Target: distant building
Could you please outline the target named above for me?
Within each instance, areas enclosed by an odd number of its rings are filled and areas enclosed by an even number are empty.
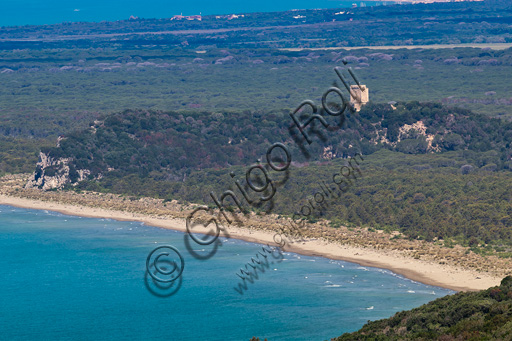
[[[189,16],[185,19],[190,20],[195,20],[202,21],[202,19],[201,15],[192,15],[194,16]]]
[[[169,20],[195,20],[202,21],[202,16],[200,15],[187,16],[179,15],[175,15]]]
[[[351,85],[350,97],[350,103],[355,107],[356,111],[360,111],[362,106],[369,102],[369,90],[366,86],[361,84],[361,88],[357,85]]]
[[[215,16],[216,19],[225,19],[230,20],[234,19],[243,18],[246,16],[242,14],[243,15],[230,14],[232,15],[227,15]]]
[[[227,19],[230,20],[239,18],[243,18],[246,16],[244,15],[240,15],[232,14],[228,16]]]

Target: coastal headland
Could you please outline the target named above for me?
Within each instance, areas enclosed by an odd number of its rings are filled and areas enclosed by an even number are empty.
[[[485,289],[499,284],[502,278],[510,273],[512,260],[489,256],[476,255],[460,245],[448,248],[435,243],[397,238],[398,233],[389,234],[379,230],[372,232],[365,228],[329,227],[327,221],[321,221],[313,224],[306,224],[305,233],[306,241],[293,243],[285,247],[285,251],[352,262],[362,265],[387,269],[408,278],[425,284],[443,287],[457,291],[475,291]],[[45,192],[23,188],[27,175],[5,176],[0,179],[0,204],[26,208],[56,211],[64,214],[88,217],[113,219],[121,221],[139,221],[148,225],[186,232],[185,217],[195,206],[149,198],[131,198],[118,195],[89,192],[78,193],[67,191],[55,191]],[[242,226],[230,225],[226,226],[230,238],[265,244],[275,245],[273,238],[278,228],[286,223],[289,218],[280,217],[276,215],[258,215],[251,213],[245,220]]]

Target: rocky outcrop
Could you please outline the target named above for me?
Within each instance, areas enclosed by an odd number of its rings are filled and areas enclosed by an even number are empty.
[[[428,134],[427,132],[428,128],[423,121],[420,120],[412,124],[405,124],[399,128],[398,135],[396,142],[389,141],[388,136],[388,128],[382,128],[380,123],[371,124],[375,127],[376,136],[370,140],[372,143],[376,144],[380,143],[389,145],[395,147],[402,141],[409,139],[415,139],[420,136],[424,137],[427,144],[426,147],[426,152],[441,152],[441,147],[437,144],[433,143],[436,136],[435,134]],[[396,108],[391,104],[395,111]]]
[[[45,190],[58,189],[68,184],[76,185],[80,181],[84,180],[91,172],[86,169],[77,170],[71,163],[72,158],[54,158],[47,154],[40,151],[39,160],[36,165],[36,169],[31,178],[24,187],[27,188],[37,188]]]

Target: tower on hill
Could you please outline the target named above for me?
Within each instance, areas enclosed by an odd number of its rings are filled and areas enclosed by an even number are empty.
[[[351,85],[350,97],[350,103],[355,107],[356,111],[360,111],[362,106],[369,102],[369,90],[366,86],[361,84],[361,88],[357,85]]]

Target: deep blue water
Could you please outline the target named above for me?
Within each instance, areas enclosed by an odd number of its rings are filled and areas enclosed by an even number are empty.
[[[358,6],[364,5],[369,6],[384,4],[378,1],[314,0],[260,0],[256,1],[222,0],[213,1],[209,0],[152,0],[148,1],[134,0],[42,0],[1,0],[0,5],[0,26],[34,25],[51,24],[65,22],[90,21],[97,22],[105,20],[110,21],[128,19],[131,15],[143,18],[169,18],[176,14],[191,15],[201,14],[205,15],[218,14],[283,11],[294,9],[301,9],[351,7],[354,2]]]
[[[0,339],[33,340],[103,340],[116,339],[189,340],[248,340],[253,336],[266,337],[270,340],[325,340],[347,331],[358,330],[366,321],[389,317],[398,311],[415,307],[452,292],[412,281],[385,270],[360,266],[356,264],[288,253],[281,262],[276,262],[240,295],[234,289],[240,279],[234,273],[261,249],[261,245],[241,241],[225,239],[211,258],[202,260],[193,257],[184,245],[184,233],[147,226],[137,222],[125,222],[68,216],[57,213],[0,206]],[[168,290],[158,290],[150,280],[145,281],[145,262],[148,254],[155,246],[171,244],[178,248],[185,261],[181,285],[175,284]],[[213,247],[198,247],[192,242],[192,249],[201,256],[206,255]]]

